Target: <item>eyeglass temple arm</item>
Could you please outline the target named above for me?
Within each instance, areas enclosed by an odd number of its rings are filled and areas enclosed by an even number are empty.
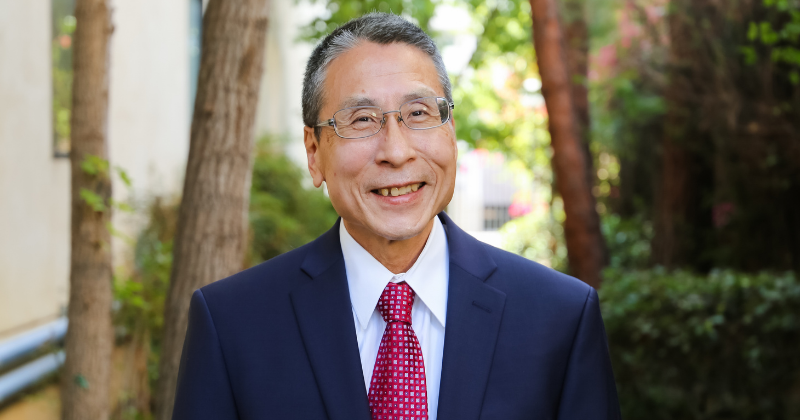
[[[334,120],[332,117],[331,119],[317,123],[315,126],[315,127],[334,126]]]

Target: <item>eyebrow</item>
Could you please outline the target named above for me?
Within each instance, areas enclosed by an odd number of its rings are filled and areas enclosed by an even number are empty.
[[[347,98],[340,103],[340,109],[359,106],[379,106],[370,98],[362,96],[352,96]],[[428,88],[421,88],[405,95],[401,97],[401,104],[419,98],[426,97],[437,96],[436,92]]]

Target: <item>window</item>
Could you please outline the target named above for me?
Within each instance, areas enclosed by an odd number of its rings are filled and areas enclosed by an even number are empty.
[[[190,74],[189,78],[190,86],[190,113],[194,108],[194,104],[197,88],[200,63],[200,58],[202,39],[202,30],[203,8],[202,0],[190,0],[189,9],[190,16],[189,21],[189,58]]]
[[[489,231],[495,231],[500,229],[504,224],[513,218],[509,215],[509,206],[505,205],[484,205],[484,230]]]
[[[72,42],[76,24],[76,20],[74,16],[75,0],[52,0],[52,37],[51,44],[53,91],[53,105],[54,153],[55,157],[67,157],[70,149],[70,119],[72,96]]]

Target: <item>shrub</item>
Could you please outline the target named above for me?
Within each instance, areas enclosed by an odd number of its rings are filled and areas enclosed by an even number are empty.
[[[797,388],[800,377],[800,285],[793,274],[746,274],[716,270],[705,277],[681,271],[670,273],[657,269],[648,271],[607,270],[600,295],[623,415],[627,420],[694,419],[788,419],[800,416],[800,393]]]
[[[125,362],[127,368],[122,391],[112,419],[150,419],[150,390],[155,388],[164,318],[164,306],[171,270],[173,241],[178,219],[178,203],[155,199],[148,208],[148,224],[136,238],[133,269],[131,275],[117,276],[114,283],[115,303],[115,324],[118,336],[130,343]],[[251,240],[246,264],[255,264],[302,245],[318,236],[332,226],[338,217],[324,193],[303,187],[301,170],[280,152],[272,147],[269,139],[263,139],[256,145],[249,215]]]
[[[257,143],[255,153],[249,212],[251,230],[250,263],[255,264],[266,260],[293,249],[313,240],[332,226],[338,217],[329,200],[321,191],[304,187],[302,170],[298,167],[283,154],[276,151],[271,138],[265,137]]]

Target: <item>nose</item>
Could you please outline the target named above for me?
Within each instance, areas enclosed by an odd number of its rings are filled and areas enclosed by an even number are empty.
[[[386,121],[383,130],[383,135],[379,140],[378,152],[375,157],[379,164],[386,163],[394,167],[398,167],[412,160],[416,157],[416,151],[414,147],[413,138],[409,134],[410,129],[403,125],[401,116],[399,112],[394,112],[385,114]]]

